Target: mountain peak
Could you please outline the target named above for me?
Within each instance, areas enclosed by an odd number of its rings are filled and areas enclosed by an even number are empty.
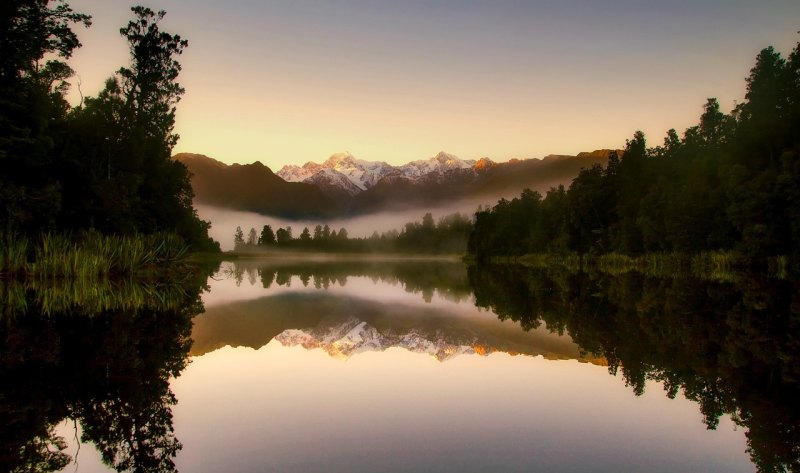
[[[461,160],[457,157],[444,151],[440,151],[431,159],[443,164],[451,162],[460,162]]]
[[[277,174],[287,181],[301,182],[311,178],[326,169],[336,171],[347,179],[361,192],[373,186],[385,176],[397,170],[384,162],[374,162],[357,159],[349,152],[335,153],[320,165],[309,161],[301,168],[297,166],[285,166]],[[323,174],[316,177],[317,180],[327,177],[326,181],[330,183],[339,182],[344,182],[328,174]],[[352,189],[345,185],[341,187],[350,194]]]
[[[483,171],[487,170],[495,165],[496,163],[487,157],[483,157],[478,160],[474,167],[477,171]]]
[[[171,158],[175,160],[183,163],[187,165],[190,163],[201,163],[210,166],[218,168],[224,168],[228,166],[220,161],[202,154],[192,153],[178,153]]]
[[[335,168],[342,165],[350,165],[354,164],[357,160],[351,153],[347,152],[341,153],[335,153],[330,156],[322,165],[322,167]]]

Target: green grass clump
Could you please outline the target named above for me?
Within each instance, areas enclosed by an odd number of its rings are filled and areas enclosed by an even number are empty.
[[[179,236],[167,233],[147,235],[138,234],[122,236],[104,235],[94,232],[87,232],[76,236],[60,234],[41,234],[38,240],[30,241],[23,237],[8,235],[2,236],[3,246],[0,250],[0,276],[11,277],[29,277],[41,279],[91,279],[131,275],[157,271],[164,267],[184,261],[189,248]]]
[[[0,236],[0,272],[7,272],[15,274],[25,272],[27,265],[28,241],[24,238],[20,238],[12,234],[4,234]]]

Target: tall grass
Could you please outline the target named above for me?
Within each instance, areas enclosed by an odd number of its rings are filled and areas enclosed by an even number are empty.
[[[0,235],[0,272],[17,273],[25,271],[27,263],[28,241],[14,234],[7,233]]]
[[[138,274],[157,270],[162,267],[183,261],[189,248],[179,236],[171,234],[133,235],[127,236],[106,236],[92,231],[75,236],[60,234],[42,234],[37,241],[31,242],[23,237],[8,235],[2,237],[4,245],[0,253],[0,274],[9,277],[28,277],[50,279],[89,279]]]

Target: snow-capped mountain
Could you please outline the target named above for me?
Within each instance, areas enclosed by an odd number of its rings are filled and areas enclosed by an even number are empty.
[[[343,193],[351,197],[360,193],[363,189],[354,184],[349,178],[335,169],[323,168],[310,176],[302,180],[302,182],[315,185],[321,189],[324,193],[333,194]]]
[[[401,166],[394,166],[378,161],[368,161],[357,159],[349,153],[334,154],[327,160],[321,164],[308,162],[302,166],[287,165],[275,174],[290,182],[303,182],[327,186],[339,187],[352,196],[364,190],[371,188],[384,178],[404,178],[413,182],[424,179],[432,179],[438,181],[449,173],[462,171],[473,172],[473,168],[476,162],[471,160],[466,161],[442,151],[430,159],[413,161]],[[349,186],[340,176],[345,177],[355,188]]]
[[[228,165],[204,156],[182,153],[174,157],[191,171],[195,202],[284,218],[324,219],[368,214],[390,209],[430,208],[456,202],[475,207],[502,198],[512,198],[527,188],[544,193],[553,186],[566,185],[582,170],[596,164],[605,165],[610,154],[619,150],[598,150],[574,156],[549,155],[543,159],[512,159],[506,162],[495,162],[483,157],[479,161],[463,160],[442,151],[429,159],[417,160],[401,166],[392,166],[384,162],[359,160],[348,153],[336,154],[320,164],[309,162],[302,166],[286,165],[276,174],[261,163]]]
[[[483,347],[472,344],[455,344],[445,340],[443,336],[433,338],[413,331],[400,334],[388,334],[380,332],[366,322],[354,318],[350,318],[339,325],[302,330],[296,329],[285,330],[274,338],[285,346],[301,346],[307,349],[313,349],[320,348],[333,357],[345,359],[362,352],[373,351],[383,351],[391,347],[400,347],[412,352],[429,354],[441,362],[460,354],[487,353]]]
[[[277,175],[290,182],[306,182],[320,172],[324,170],[330,170],[335,171],[345,177],[360,190],[365,190],[373,186],[384,177],[396,172],[396,168],[384,162],[374,161],[368,161],[357,159],[348,153],[337,153],[321,164],[308,162],[301,167],[294,165],[286,165],[278,171]],[[328,176],[317,176],[318,180]]]
[[[465,161],[460,159],[455,156],[442,151],[430,159],[413,161],[398,168],[404,177],[415,179],[432,174],[444,174],[450,171],[459,170],[471,170],[476,161]]]

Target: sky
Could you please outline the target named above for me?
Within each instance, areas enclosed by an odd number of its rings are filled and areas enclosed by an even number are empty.
[[[402,0],[161,0],[140,4],[168,12],[160,28],[189,40],[189,46],[179,59],[183,67],[179,80],[187,92],[178,106],[176,129],[181,138],[174,151],[204,154],[227,163],[260,161],[276,171],[283,165],[323,161],[336,152],[349,152],[358,158],[398,165],[446,151],[465,159],[491,158],[496,161],[622,147],[637,129],[645,132],[651,145],[660,144],[668,128],[681,131],[697,123],[707,97],[717,97],[725,112],[744,99],[746,78],[760,49],[772,45],[786,56],[800,40],[800,3],[796,0],[527,0]],[[129,61],[126,41],[117,32],[131,17],[128,0],[72,0],[68,3],[77,11],[93,15],[93,27],[77,31],[83,46],[69,62],[76,71],[70,98],[75,105],[82,95],[96,95],[107,77]]]

